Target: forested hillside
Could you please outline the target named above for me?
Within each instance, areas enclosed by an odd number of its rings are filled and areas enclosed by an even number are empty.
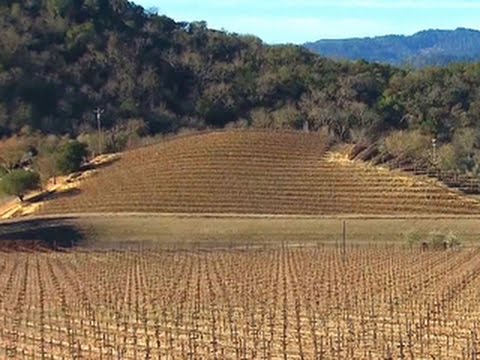
[[[203,129],[207,127],[246,126],[273,128],[301,128],[306,120],[313,130],[326,126],[337,141],[368,142],[377,141],[385,151],[403,157],[424,160],[430,155],[432,137],[436,137],[446,168],[477,169],[480,102],[480,65],[459,65],[415,71],[408,71],[378,64],[337,62],[320,57],[301,47],[293,46],[267,46],[257,38],[209,30],[204,22],[179,23],[167,17],[154,15],[125,0],[4,0],[0,6],[0,136],[39,131],[43,134],[78,136],[95,129],[94,108],[100,106],[105,110],[101,125],[106,129],[121,129],[133,124],[145,134],[171,133],[183,128]],[[462,145],[467,135],[467,145]]]
[[[105,108],[104,125],[108,127],[119,124],[129,119],[140,119],[146,122],[151,132],[169,132],[183,126],[190,127],[221,126],[241,118],[269,122],[267,112],[281,110],[285,116],[276,113],[274,118],[284,118],[285,126],[297,124],[299,102],[309,90],[331,88],[333,97],[340,84],[337,75],[350,72],[348,68],[319,58],[297,47],[266,47],[259,39],[232,35],[208,30],[205,23],[177,23],[166,17],[149,14],[140,7],[122,0],[59,0],[19,1],[11,0],[1,4],[0,107],[0,133],[5,134],[18,131],[26,125],[44,132],[77,134],[94,126],[92,111],[97,105]],[[378,67],[379,82],[384,83],[389,70]],[[374,70],[360,64],[354,72],[359,73]]]
[[[420,68],[430,66],[446,66],[450,64],[463,62],[468,63],[480,61],[480,31],[462,28],[454,30],[429,30],[416,33],[411,36],[395,35],[380,36],[371,38],[358,38],[338,40],[321,40],[304,45],[311,50],[329,58],[353,60],[363,60],[388,64],[398,66],[405,66],[413,68]]]

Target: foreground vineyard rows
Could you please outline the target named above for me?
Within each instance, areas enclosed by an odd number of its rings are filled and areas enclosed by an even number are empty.
[[[51,253],[0,253],[0,358],[31,359],[354,359],[420,359],[424,358],[475,359],[478,351],[480,302],[480,252],[476,249],[449,252],[419,251],[381,247],[349,248],[345,251],[330,247],[283,248],[175,251],[164,250]]]

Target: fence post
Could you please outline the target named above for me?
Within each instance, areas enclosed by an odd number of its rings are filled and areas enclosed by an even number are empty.
[[[346,251],[346,220],[343,220],[342,227],[342,247],[343,257],[345,257]]]

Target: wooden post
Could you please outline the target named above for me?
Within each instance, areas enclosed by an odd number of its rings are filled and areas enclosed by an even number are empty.
[[[346,250],[346,220],[343,220],[342,227],[342,247],[343,255],[345,258]]]

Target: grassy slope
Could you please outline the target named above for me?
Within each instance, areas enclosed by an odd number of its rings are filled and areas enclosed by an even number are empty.
[[[174,139],[160,144],[125,153],[120,160],[81,184],[78,194],[58,198],[47,203],[41,208],[41,212],[47,214],[59,214],[105,212],[210,213],[323,215],[340,214],[479,214],[479,203],[434,183],[362,164],[332,160],[326,156],[327,140],[322,135],[293,132],[236,131],[205,134]]]
[[[286,217],[269,218],[253,217],[213,217],[195,216],[181,217],[175,216],[118,214],[101,216],[86,216],[67,218],[3,222],[0,228],[0,240],[30,240],[43,241],[48,247],[56,239],[60,245],[70,246],[66,239],[72,239],[78,244],[99,247],[115,247],[126,244],[135,244],[153,242],[158,245],[184,247],[200,246],[204,247],[215,246],[264,245],[285,242],[290,244],[301,243],[340,244],[342,240],[342,220],[346,220],[347,240],[348,244],[371,243],[390,243],[405,244],[409,233],[415,232],[426,237],[431,231],[439,231],[443,233],[454,232],[466,246],[480,239],[479,218],[454,217],[394,218],[328,218],[306,217],[302,218]]]

